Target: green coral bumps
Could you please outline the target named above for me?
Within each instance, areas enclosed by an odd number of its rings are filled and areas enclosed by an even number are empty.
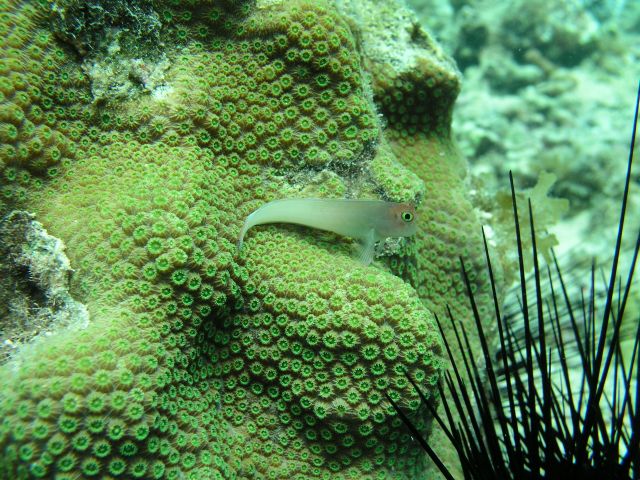
[[[426,290],[399,266],[410,269],[418,251],[425,265],[433,265],[422,242],[400,246],[389,260],[391,268],[364,268],[351,260],[349,243],[290,226],[255,229],[248,252],[238,257],[234,244],[244,216],[266,201],[295,193],[332,194],[411,200],[424,197],[424,182],[399,164],[392,151],[399,143],[382,135],[352,31],[356,27],[325,2],[140,2],[154,9],[159,50],[131,52],[114,37],[76,30],[70,46],[68,24],[51,23],[51,16],[83,19],[82,3],[67,1],[51,13],[45,3],[4,1],[0,18],[3,45],[0,121],[3,212],[18,206],[32,210],[50,233],[64,240],[74,270],[72,293],[88,307],[92,320],[87,328],[62,331],[25,347],[0,373],[0,476],[63,478],[413,478],[424,470],[425,459],[383,397],[389,390],[425,429],[428,423],[403,370],[434,390],[442,364],[439,340],[431,315],[410,285],[389,273],[393,270],[409,279],[425,301],[443,304],[458,287],[439,280]],[[109,88],[109,72],[124,68],[134,86]],[[461,186],[457,176],[448,176],[450,184]],[[118,23],[107,14],[109,30]]]

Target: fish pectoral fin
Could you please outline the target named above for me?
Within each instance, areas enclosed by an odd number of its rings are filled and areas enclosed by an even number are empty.
[[[360,262],[366,266],[370,264],[373,260],[375,252],[375,245],[376,241],[374,229],[371,229],[366,236],[362,239],[362,243],[360,244],[359,257]]]

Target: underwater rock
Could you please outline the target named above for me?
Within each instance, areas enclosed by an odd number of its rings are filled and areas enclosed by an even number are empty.
[[[502,20],[500,43],[512,52],[517,60],[522,61],[527,52],[533,49],[540,51],[542,55],[552,62],[562,66],[569,67],[577,65],[594,52],[597,48],[597,43],[601,34],[598,23],[585,6],[584,2],[574,1],[556,2],[523,0],[514,2],[508,8]]]
[[[50,336],[65,327],[86,328],[89,321],[88,313],[85,306],[73,299],[69,291],[70,279],[73,272],[64,251],[64,245],[60,240],[47,234],[40,223],[35,220],[33,215],[22,211],[13,211],[0,220],[0,312],[0,363],[4,363],[23,345],[33,341],[37,337]]]

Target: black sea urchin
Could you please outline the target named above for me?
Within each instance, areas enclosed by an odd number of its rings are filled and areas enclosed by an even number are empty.
[[[498,357],[492,356],[463,261],[461,266],[482,346],[484,365],[463,352],[471,350],[466,333],[449,313],[457,346],[463,353],[464,366],[454,364],[451,351],[452,339],[447,339],[439,321],[440,330],[452,364],[452,371],[446,373],[440,392],[445,415],[441,417],[413,380],[409,379],[427,407],[456,450],[466,479],[540,479],[544,478],[615,479],[640,479],[640,385],[637,380],[640,363],[640,322],[637,327],[629,355],[623,355],[620,346],[622,325],[640,245],[639,233],[624,281],[619,277],[622,237],[627,208],[640,98],[640,84],[636,101],[631,144],[616,243],[603,297],[598,298],[595,266],[588,273],[590,280],[586,293],[575,299],[570,293],[556,257],[547,268],[539,264],[531,202],[528,206],[532,245],[533,275],[525,276],[523,245],[512,178],[510,174],[516,239],[519,261],[519,314],[524,328],[517,334],[500,310],[491,263],[485,238],[488,274],[491,280],[500,345]],[[391,398],[387,397],[401,419],[447,479],[454,478],[409,419]],[[465,384],[462,367],[469,380]]]

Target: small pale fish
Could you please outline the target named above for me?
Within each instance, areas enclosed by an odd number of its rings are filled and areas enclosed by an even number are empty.
[[[366,265],[370,264],[374,256],[376,243],[388,237],[409,237],[417,232],[417,218],[415,208],[411,203],[401,203],[376,200],[298,198],[300,199],[281,199],[270,202],[257,209],[247,217],[240,232],[237,244],[238,250],[242,248],[244,237],[249,229],[257,225],[275,223],[290,223],[333,232],[342,235],[358,239],[361,244],[360,261]]]

